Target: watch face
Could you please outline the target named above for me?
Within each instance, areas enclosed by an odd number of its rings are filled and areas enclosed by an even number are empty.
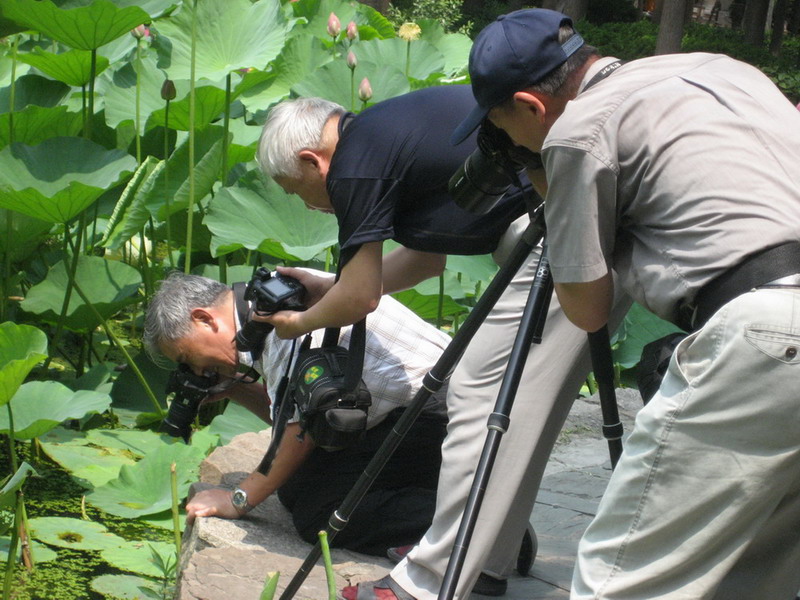
[[[235,507],[239,509],[243,509],[247,508],[247,493],[240,489],[234,491],[232,498],[232,502]]]

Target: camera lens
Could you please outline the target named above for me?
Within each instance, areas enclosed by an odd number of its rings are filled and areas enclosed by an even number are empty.
[[[488,155],[479,148],[468,156],[464,163],[449,180],[449,191],[454,200],[461,208],[477,214],[485,214],[493,208],[511,186],[512,182],[505,168]]]

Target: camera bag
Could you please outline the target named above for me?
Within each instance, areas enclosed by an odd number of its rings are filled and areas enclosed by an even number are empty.
[[[338,344],[339,328],[328,328],[320,348],[309,348],[310,336],[306,337],[299,353],[291,383],[291,394],[299,412],[299,421],[303,432],[308,434],[317,446],[327,450],[334,450],[349,446],[359,441],[366,431],[368,410],[371,405],[371,395],[361,376],[362,372],[366,337],[366,318],[353,325],[349,350]]]

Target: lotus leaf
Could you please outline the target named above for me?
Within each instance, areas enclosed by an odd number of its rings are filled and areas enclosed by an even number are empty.
[[[34,327],[26,325],[19,325],[9,322],[0,323],[0,407],[10,401],[33,367],[47,357],[47,339],[44,332]]]
[[[0,508],[12,508],[16,503],[17,496],[16,492],[21,488],[28,476],[37,474],[34,468],[28,463],[23,461],[15,473],[3,483],[2,489],[0,489]]]
[[[67,222],[98,199],[105,190],[115,185],[136,166],[135,158],[120,150],[107,150],[101,146],[83,138],[67,137],[54,137],[34,146],[16,143],[0,150],[0,207],[7,208],[50,222]]]
[[[18,77],[14,90],[14,110],[21,111],[26,107],[32,105],[51,108],[57,106],[69,92],[70,88],[66,84],[35,74],[20,76],[18,72]],[[5,87],[0,90],[0,112],[5,113],[10,111],[10,87]]]
[[[430,19],[423,19],[417,22],[422,31],[420,39],[432,44],[444,57],[444,75],[451,76],[467,71],[469,54],[473,42],[465,34],[451,33],[446,33],[438,21]],[[412,45],[412,57],[415,50]]]
[[[164,167],[165,163],[149,155],[140,165],[124,189],[107,224],[101,244],[115,250],[140,232],[149,219],[150,215],[145,205],[146,194],[151,191],[157,180],[156,176]]]
[[[118,429],[111,430],[107,429],[93,429],[86,433],[86,441],[101,448],[112,448],[121,450],[138,457],[142,457],[162,447],[165,443],[171,444],[173,440],[165,434],[161,434],[149,431]]]
[[[200,129],[220,117],[225,108],[225,91],[209,84],[195,88],[195,109],[194,117],[195,129]],[[186,96],[180,100],[171,102],[169,112],[169,128],[180,131],[190,131],[190,98]],[[147,125],[148,129],[153,127],[165,125],[166,109],[163,105],[151,113]]]
[[[100,448],[87,445],[85,440],[60,443],[42,442],[41,447],[48,456],[71,474],[80,485],[87,488],[97,488],[118,477],[119,471],[123,465],[131,465],[136,463],[129,452],[114,448]]]
[[[614,350],[614,361],[620,364],[621,368],[631,368],[639,362],[644,345],[674,332],[681,331],[678,327],[657,317],[637,303],[634,303],[625,318],[615,335],[618,341],[617,346]]]
[[[31,554],[33,555],[36,563],[44,563],[53,561],[58,557],[57,553],[46,546],[35,541],[30,541]],[[7,557],[10,547],[10,537],[0,537],[0,555]],[[17,550],[18,560],[21,555],[22,550],[21,545],[17,544]]]
[[[110,532],[101,523],[68,517],[38,517],[28,520],[32,537],[52,546],[83,550],[101,550],[117,547],[126,543],[124,539]]]
[[[121,467],[119,478],[97,488],[87,495],[87,501],[107,512],[123,517],[131,518],[158,513],[168,509],[172,506],[171,493],[170,466],[174,462],[177,467],[178,493],[181,498],[187,494],[190,483],[196,480],[199,464],[205,456],[205,452],[192,446],[181,443],[163,444],[155,451],[150,452],[135,465]]]
[[[31,53],[19,55],[19,60],[31,65],[52,78],[72,86],[79,87],[85,86],[91,81],[92,77],[104,71],[109,65],[109,60],[102,56],[96,57],[95,71],[92,71],[92,52],[84,50],[71,50],[60,54],[56,54],[44,51],[37,47]]]
[[[422,318],[429,320],[436,320],[439,314],[439,295],[424,295],[412,289],[393,294],[395,298]],[[450,296],[443,296],[441,313],[443,317],[450,317],[467,312],[467,308],[454,301]]]
[[[362,104],[357,95],[357,89],[361,81],[365,77],[369,79],[373,93],[371,104],[409,92],[410,86],[408,79],[403,72],[393,65],[387,66],[366,61],[360,61],[356,69],[354,82],[355,90],[354,97],[351,88],[351,73],[344,60],[328,63],[292,87],[292,91],[299,96],[315,96],[322,97],[338,103],[350,110],[358,110]],[[355,105],[350,101],[353,96]]]
[[[76,49],[87,50],[94,50],[129,32],[140,24],[150,21],[150,16],[137,6],[131,6],[120,9],[108,0],[94,0],[91,4],[71,9],[61,9],[49,0],[3,0],[3,17],[25,27],[38,31],[53,39]]]
[[[102,558],[111,565],[121,570],[153,577],[161,577],[165,575],[157,560],[153,555],[153,551],[158,554],[163,564],[177,564],[175,544],[163,542],[138,541],[136,542],[129,542],[120,547],[106,549],[101,552]]]
[[[219,436],[219,443],[223,445],[229,443],[235,436],[245,432],[258,432],[268,427],[266,423],[259,419],[254,417],[252,412],[238,404],[231,402],[226,408],[223,414],[216,416],[208,427],[208,431]]]
[[[21,261],[29,256],[45,238],[52,227],[52,223],[33,218],[23,214],[9,211],[0,211],[0,231],[7,232],[8,219],[11,218],[11,235],[7,237],[6,235],[0,236],[0,253],[10,252],[10,261]]]
[[[77,135],[82,127],[82,117],[80,113],[71,112],[64,106],[49,108],[31,105],[13,115],[13,137],[14,141],[32,146],[39,144],[49,138],[56,136],[64,136],[68,137]],[[7,146],[10,142],[10,130],[11,114],[5,113],[0,116],[0,148]]]
[[[92,589],[106,598],[110,598],[116,600],[141,600],[147,597],[161,598],[163,596],[156,591],[161,587],[161,584],[151,579],[129,575],[102,575],[93,579],[91,583]],[[150,593],[142,591],[150,589]]]
[[[111,400],[108,394],[85,390],[74,392],[62,384],[51,381],[31,381],[22,385],[12,399],[10,405],[13,412],[15,439],[32,439],[41,435],[52,429],[65,420],[83,418],[86,414],[103,412],[110,406]],[[9,434],[9,423],[6,411],[0,411],[0,433]]]
[[[243,247],[288,260],[309,260],[337,241],[338,230],[334,217],[315,211],[309,211],[299,199],[287,196],[274,181],[269,180],[261,187],[231,187],[222,189],[211,203],[204,222],[213,233],[212,250],[218,256]]]
[[[286,40],[286,24],[280,11],[278,2],[260,2],[252,3],[248,0],[205,0],[196,4],[194,9],[190,3],[183,3],[180,11],[158,23],[158,34],[169,39],[170,44],[158,44],[163,53],[158,65],[166,70],[171,79],[189,79],[191,75],[191,59],[192,11],[196,9],[196,32],[195,77],[217,81],[237,69],[251,67],[263,69],[278,55]],[[168,47],[172,52],[166,54]]]
[[[410,56],[408,72],[408,76],[420,80],[427,79],[431,74],[444,72],[444,56],[432,45],[423,38],[409,43],[398,38],[378,39],[360,43],[354,50],[359,61],[359,66],[362,62],[369,62],[382,67],[393,67],[405,74],[407,51],[410,47]],[[356,75],[359,81],[362,76],[356,68]]]
[[[92,306],[104,319],[108,319],[126,306],[141,300],[136,294],[141,283],[141,277],[136,269],[128,265],[93,256],[79,256],[75,280],[87,297],[92,299]],[[38,315],[46,321],[55,322],[60,312],[68,282],[68,277],[63,262],[59,262],[50,269],[45,280],[31,288],[21,306],[24,310]],[[83,301],[78,294],[72,293],[64,325],[75,331],[88,331],[100,325],[97,316]]]
[[[297,2],[289,4],[295,17],[303,17],[308,21],[307,25],[299,29],[309,32],[322,39],[331,40],[330,36],[327,32],[327,21],[331,12],[335,13],[344,27],[350,21],[356,22],[359,27],[359,34],[370,32],[369,37],[375,36],[386,38],[394,36],[394,28],[391,23],[376,10],[364,4],[348,2],[341,0],[321,0],[317,2]]]

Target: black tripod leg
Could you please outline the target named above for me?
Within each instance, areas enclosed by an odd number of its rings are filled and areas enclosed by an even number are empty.
[[[492,280],[480,299],[429,373],[425,377],[423,385],[371,460],[358,480],[337,509],[330,518],[327,530],[329,542],[346,525],[351,515],[422,410],[430,395],[439,390],[452,371],[476,332],[520,268],[544,235],[543,214],[542,209],[533,216],[530,224],[508,258]],[[312,549],[298,571],[280,596],[279,600],[290,600],[296,593],[321,555],[321,548],[318,542]]]
[[[608,442],[612,469],[615,467],[622,452],[622,442],[623,428],[619,416],[615,393],[613,360],[611,354],[609,334],[606,326],[597,331],[588,334],[592,367],[598,386],[603,424],[603,434]]]
[[[510,420],[509,416],[521,378],[531,344],[540,342],[553,287],[545,245],[542,250],[537,271],[523,313],[510,355],[506,371],[493,412],[488,418],[487,427],[489,429],[464,512],[438,598],[442,600],[448,600],[453,598],[468,547],[475,525],[502,436],[507,430]]]

